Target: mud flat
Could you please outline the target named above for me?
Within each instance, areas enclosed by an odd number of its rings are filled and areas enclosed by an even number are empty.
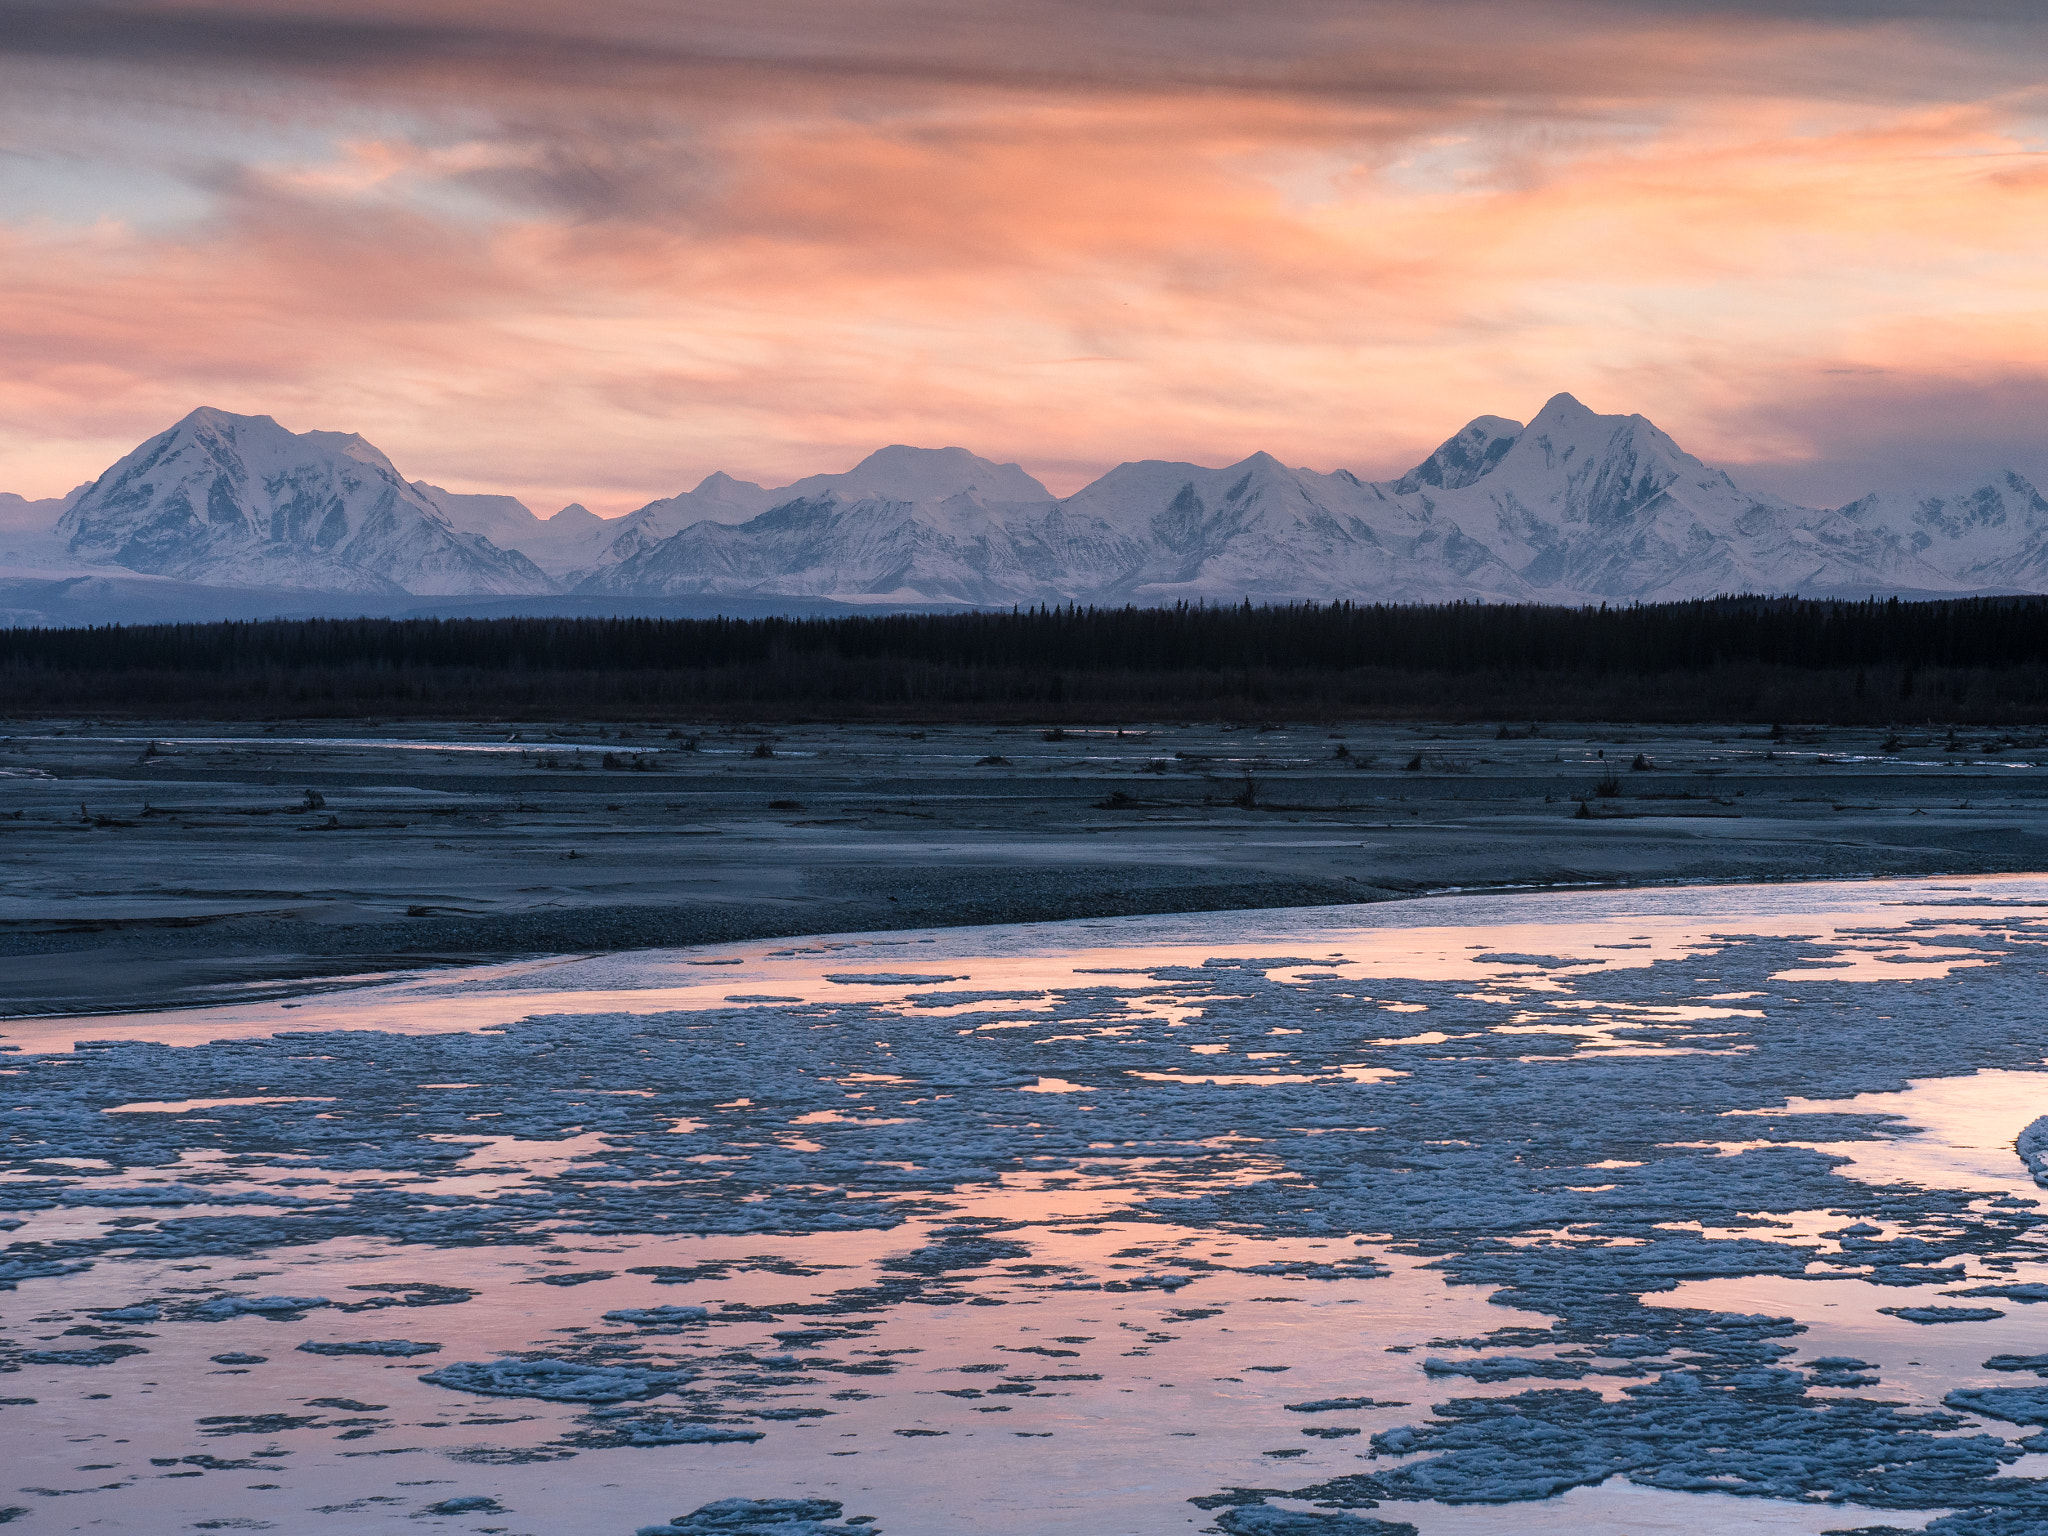
[[[1449,896],[1440,900],[875,933],[468,967],[328,993],[98,1018],[7,1020],[0,1078],[0,1509],[26,1531],[277,1531],[985,1536],[1342,1536],[1876,1532],[2032,1536],[2048,1526],[2048,1086],[2040,1008],[2048,967],[2048,878],[2011,876]]]
[[[1371,901],[1458,889],[1995,872],[2048,868],[2048,746],[2032,736],[1831,730],[1717,731],[1465,727],[1022,729],[1014,727],[554,727],[36,723],[0,729],[0,1012],[112,1011],[329,984],[332,978],[505,958],[813,933]]]

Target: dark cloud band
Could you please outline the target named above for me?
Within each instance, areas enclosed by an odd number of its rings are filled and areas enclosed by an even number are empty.
[[[922,0],[766,0],[744,6],[712,0],[654,8],[628,0],[596,0],[568,15],[552,7],[431,2],[381,16],[283,0],[191,7],[119,1],[0,0],[0,58],[322,76],[366,83],[420,76],[631,88],[678,77],[786,78],[1043,89],[1222,90],[1286,96],[1370,98],[1598,96],[1640,100],[1705,81],[1720,90],[1773,87],[1768,72],[1718,70],[1714,48],[1653,46],[1659,33],[1707,36],[1773,26],[1833,28],[1846,41],[1875,26],[1915,24],[1952,51],[1999,57],[2016,76],[2048,37],[2048,9],[2030,0],[1560,0],[1273,0],[1254,8],[1210,3],[1100,6],[1073,0],[1008,0],[1001,4],[937,4]]]

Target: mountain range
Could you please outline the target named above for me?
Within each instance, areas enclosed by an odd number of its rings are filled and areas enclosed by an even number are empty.
[[[884,447],[849,470],[770,488],[715,473],[691,490],[608,520],[574,504],[543,520],[514,497],[460,494],[404,477],[384,454],[356,434],[288,431],[270,418],[199,409],[64,498],[37,502],[1,495],[0,592],[0,622],[44,622],[20,584],[98,581],[111,608],[132,605],[151,583],[169,605],[247,612],[259,593],[278,594],[275,610],[391,611],[411,600],[490,599],[494,611],[589,611],[682,605],[707,611],[843,604],[902,606],[1270,600],[1634,602],[1751,593],[1930,595],[2048,590],[2048,499],[2018,472],[2000,468],[1944,490],[1880,489],[1836,509],[1809,508],[1743,488],[1638,415],[1601,415],[1560,393],[1527,423],[1481,415],[1397,480],[1289,467],[1264,452],[1222,469],[1160,460],[1124,463],[1069,497],[1056,497],[1024,470],[953,448]]]

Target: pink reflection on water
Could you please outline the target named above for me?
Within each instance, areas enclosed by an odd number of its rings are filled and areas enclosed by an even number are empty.
[[[1376,1399],[1340,1421],[1361,1434],[1415,1420],[1445,1390],[1424,1377],[1420,1345],[1501,1325],[1483,1287],[1446,1287],[1439,1273],[1364,1238],[1278,1237],[1131,1218],[1148,1192],[1188,1193],[1290,1180],[1287,1163],[1236,1131],[1201,1143],[1232,1155],[1204,1168],[1120,1155],[1128,1144],[1092,1142],[1105,1156],[1045,1173],[1010,1168],[949,1195],[950,1217],[1018,1222],[1032,1258],[960,1283],[971,1299],[897,1310],[846,1352],[897,1361],[883,1388],[832,1402],[831,1418],[782,1428],[757,1446],[586,1453],[573,1477],[507,1465],[491,1477],[528,1520],[548,1513],[562,1529],[617,1528],[726,1495],[819,1491],[912,1536],[961,1530],[963,1462],[974,1480],[973,1529],[1185,1530],[1189,1515],[1157,1491],[1307,1481],[1358,1468],[1354,1441],[1306,1443],[1289,1403],[1336,1394]],[[1490,1029],[1573,1038],[1577,1056],[1667,1050],[1642,1032],[1757,1016],[1743,993],[1678,1002],[1593,1000],[1572,995],[1575,977],[1644,970],[1654,959],[1713,953],[1740,939],[1803,936],[1847,963],[1806,973],[1835,980],[1907,979],[1908,966],[1967,964],[1986,952],[1945,943],[1988,916],[2028,943],[2040,922],[1977,896],[2048,888],[2041,880],[1964,892],[1910,882],[1684,895],[1695,911],[1637,910],[1650,896],[1523,897],[1492,909],[1426,902],[1366,915],[1356,908],[946,933],[906,964],[899,939],[763,954],[753,945],[710,954],[739,961],[708,982],[684,968],[711,962],[667,952],[487,968],[308,1002],[24,1027],[66,1044],[79,1033],[195,1041],[310,1027],[431,1031],[498,1027],[532,1015],[755,1007],[765,1023],[845,1000],[946,1016],[969,1008],[903,981],[829,982],[832,973],[959,972],[949,992],[995,991],[1083,1001],[1076,1040],[1117,1033],[1145,1001],[1193,1018],[1248,970],[1306,995],[1354,997],[1376,1030],[1426,1008],[1400,998],[1402,981],[1469,982],[1508,1013]],[[890,1232],[563,1240],[539,1252],[393,1250],[356,1240],[266,1257],[246,1288],[340,1296],[351,1283],[434,1274],[478,1287],[478,1301],[371,1328],[321,1311],[292,1326],[255,1319],[164,1326],[153,1359],[103,1366],[109,1381],[161,1371],[181,1389],[180,1415],[306,1404],[317,1390],[386,1402],[404,1440],[439,1458],[477,1443],[541,1445],[575,1416],[561,1405],[476,1399],[420,1383],[421,1366],[295,1358],[266,1377],[215,1376],[204,1352],[403,1332],[444,1343],[444,1359],[479,1359],[605,1332],[605,1310],[675,1303],[735,1308],[711,1342],[661,1338],[684,1361],[723,1347],[779,1348],[752,1308],[798,1305],[885,1277],[885,1259],[932,1239],[929,1222]],[[1916,1157],[1931,1183],[1955,1183],[1954,1158],[1984,1158],[1991,1189],[2017,1190],[2021,1172],[1988,1164],[2048,1075],[2015,1073],[1850,1102],[1931,1124],[1929,1136],[1844,1147],[1877,1177],[1898,1177]],[[1427,1532],[1737,1530],[1839,1528],[1843,1514],[1615,1488],[1499,1513],[1398,1509]],[[1896,1290],[1772,1279],[1700,1283],[1667,1302],[1812,1316],[1821,1308],[1857,1313],[1814,1354],[1921,1348],[1953,1336],[1873,1314]],[[462,1161],[435,1175],[291,1168],[290,1173],[474,1195],[513,1187],[607,1150],[596,1132],[547,1141],[488,1135],[481,1120]],[[191,1279],[170,1266],[113,1260],[79,1279],[24,1281],[23,1303],[114,1304]],[[24,1448],[23,1477],[58,1484],[80,1455],[66,1435],[135,1433],[133,1424],[69,1400]],[[312,1431],[294,1439],[293,1509],[358,1493],[367,1463]],[[100,1500],[143,1528],[166,1511],[219,1518],[229,1506],[170,1485]],[[1255,1087],[1324,1080],[1271,1068],[1245,1073],[1135,1073],[1165,1095],[1199,1082]],[[1310,1279],[1285,1267],[1373,1252],[1392,1274]],[[731,1274],[668,1285],[633,1269],[733,1259]],[[969,1394],[975,1381],[1030,1376],[1038,1390],[1010,1402]],[[1241,1050],[1261,1033],[1194,1062],[1279,1061],[1282,1052]],[[1190,993],[1164,993],[1152,972],[1169,965],[1203,981]],[[787,1273],[739,1263],[768,1249],[817,1273]],[[1041,1074],[1018,1093],[1100,1092]],[[1527,1383],[1457,1383],[1458,1396],[1511,1395]],[[2044,1347],[2031,1313],[2009,1333],[2015,1347]],[[141,1451],[191,1448],[145,1423]],[[903,1084],[899,1075],[859,1072],[834,1079],[846,1086]],[[857,1105],[788,1124],[864,1123]],[[1349,1100],[1362,1122],[1389,1096],[1362,1091]],[[397,1529],[408,1514],[369,1512],[362,1528]],[[1340,1066],[1359,1083],[1397,1076],[1384,1067]],[[1947,901],[1938,925],[1900,898]],[[175,1114],[227,1100],[124,1106]],[[1431,1031],[1389,1039],[1426,1046],[1456,1037]],[[81,1232],[114,1213],[67,1211]],[[1515,1244],[1569,1240],[1570,1233],[1524,1232]],[[1221,955],[1241,956],[1243,970],[1203,965]],[[796,1003],[733,1004],[756,992]],[[579,1487],[573,1510],[547,1490]],[[609,1271],[571,1287],[569,1270]]]
[[[1028,1015],[1050,1010],[1056,998],[1099,993],[1114,1001],[1117,1028],[1140,1016],[1185,1022],[1227,991],[1161,994],[1157,973],[1166,968],[1226,986],[1236,967],[1286,986],[1360,989],[1354,997],[1396,1014],[1425,1008],[1398,995],[1402,981],[1468,983],[1494,1001],[1568,997],[1577,976],[1644,970],[1658,961],[1711,955],[1742,939],[1801,939],[1824,950],[1823,958],[1779,973],[1778,980],[1868,981],[1937,978],[1994,962],[1998,952],[1931,942],[1973,933],[1958,923],[1994,923],[2010,944],[2048,941],[2048,913],[2028,909],[2048,899],[2048,880],[2019,876],[1973,879],[1967,887],[1913,880],[1627,892],[1540,893],[1168,918],[1135,918],[827,939],[769,951],[756,944],[549,959],[442,972],[305,999],[68,1020],[8,1020],[3,1038],[27,1050],[68,1050],[80,1038],[120,1038],[183,1044],[310,1030],[357,1029],[426,1033],[495,1029],[537,1014],[647,1013],[856,1003],[940,1016],[990,1007],[971,994],[1004,993],[999,1008]],[[958,978],[940,985],[906,982],[935,966]]]

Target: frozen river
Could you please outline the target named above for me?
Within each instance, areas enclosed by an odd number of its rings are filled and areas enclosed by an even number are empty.
[[[768,942],[446,971],[298,1001],[3,1025],[7,1232],[0,1256],[0,1518],[26,1530],[611,1533],[659,1529],[1082,1536],[1766,1532],[1918,1531],[2005,1536],[2048,1529],[2048,1219],[2016,1138],[2048,1110],[2048,878],[2026,876],[1484,897]],[[716,1500],[830,1500],[769,1510],[686,1518]]]

